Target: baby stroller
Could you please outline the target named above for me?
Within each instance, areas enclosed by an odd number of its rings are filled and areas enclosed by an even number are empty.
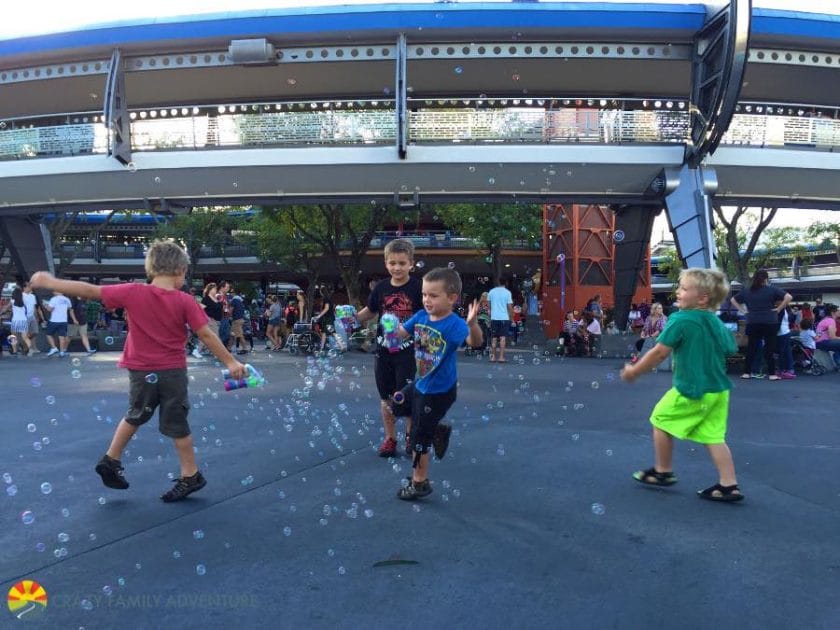
[[[476,356],[489,355],[490,330],[489,323],[483,318],[478,318],[478,324],[482,332],[483,340],[481,346],[476,348],[466,345],[464,352],[465,356]]]
[[[289,335],[285,346],[292,355],[303,354],[308,354],[316,352],[320,346],[320,335],[314,330],[313,323],[298,322],[294,324],[292,334]]]
[[[826,370],[821,364],[814,359],[814,351],[804,346],[798,337],[791,337],[791,347],[795,371],[806,374],[817,376],[823,375]]]

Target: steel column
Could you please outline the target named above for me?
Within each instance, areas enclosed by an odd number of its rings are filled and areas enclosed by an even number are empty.
[[[1,217],[0,222],[0,237],[9,251],[12,260],[19,276],[27,278],[37,271],[48,271],[54,274],[54,264],[50,234],[45,225],[33,217]]]
[[[404,160],[407,155],[408,134],[407,91],[406,75],[407,67],[407,47],[405,34],[401,33],[397,41],[396,52],[395,103],[396,121],[397,127],[396,142],[399,158]]]
[[[104,99],[104,118],[108,134],[108,155],[115,158],[124,165],[130,164],[132,159],[131,150],[131,136],[130,121],[125,94],[125,74],[120,49],[115,49],[112,55],[106,83]]]
[[[625,330],[631,305],[639,283],[650,289],[649,261],[648,254],[654,219],[662,210],[647,206],[628,206],[619,206],[615,211],[614,234],[615,245],[614,252],[614,281],[613,285],[614,317],[616,324],[620,330]],[[617,238],[620,233],[622,238]]]

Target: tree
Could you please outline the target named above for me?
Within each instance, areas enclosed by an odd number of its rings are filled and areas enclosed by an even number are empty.
[[[231,241],[230,232],[242,222],[227,211],[239,208],[219,207],[196,207],[188,214],[174,216],[171,220],[158,226],[155,232],[155,237],[162,238],[171,238],[182,243],[186,249],[190,259],[190,265],[187,276],[187,283],[190,284],[201,256],[203,246],[221,249],[221,255],[224,260],[224,246]]]
[[[389,207],[376,204],[370,206],[362,205],[319,204],[303,206],[294,205],[267,212],[283,214],[282,221],[287,221],[293,237],[293,252],[310,256],[310,251],[302,248],[303,242],[314,246],[324,263],[338,270],[351,303],[360,303],[360,290],[359,279],[363,260],[377,231],[381,230],[386,219],[392,211]],[[310,286],[310,303],[312,290]]]
[[[752,258],[763,232],[775,218],[778,208],[761,207],[758,215],[747,206],[737,206],[731,218],[727,218],[720,205],[714,203],[714,210],[719,226],[715,231],[718,254],[718,263],[731,280],[737,280],[743,284],[747,283],[755,268],[755,262],[751,262]]]
[[[505,244],[513,240],[525,240],[530,246],[538,243],[541,236],[542,224],[542,207],[535,204],[483,204],[451,204],[434,207],[435,212],[448,227],[465,237],[473,239],[477,250],[489,263],[495,285],[500,281],[504,269],[502,251]]]
[[[837,258],[840,262],[840,222],[817,222],[812,224],[807,228],[806,232],[809,238],[816,239],[820,239],[817,247],[827,249],[831,247],[835,248]]]

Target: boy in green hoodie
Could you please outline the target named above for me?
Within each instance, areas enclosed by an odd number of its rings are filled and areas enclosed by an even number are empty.
[[[725,441],[731,383],[726,373],[725,357],[737,353],[734,337],[715,315],[715,310],[726,297],[729,287],[725,275],[715,270],[694,268],[681,271],[677,293],[678,312],[671,315],[654,348],[635,365],[626,365],[620,374],[623,381],[632,382],[644,373],[653,369],[673,352],[673,386],[655,406],[651,415],[656,462],[652,468],[634,473],[633,478],[646,485],[667,486],[676,483],[672,462],[673,438],[688,439],[705,445],[719,474],[719,483],[697,493],[701,498],[715,501],[734,502],[744,498],[738,487],[732,455]]]

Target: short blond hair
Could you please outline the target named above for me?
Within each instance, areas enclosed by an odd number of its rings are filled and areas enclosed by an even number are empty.
[[[409,260],[413,261],[415,248],[412,241],[405,239],[394,239],[386,244],[384,248],[384,256],[387,260],[388,255],[402,253],[408,256]]]
[[[145,272],[151,280],[157,276],[175,276],[186,272],[189,266],[189,257],[185,250],[173,241],[169,240],[157,240],[152,243],[147,252],[145,260]]]
[[[709,298],[707,307],[711,310],[716,310],[725,299],[729,291],[729,283],[725,275],[721,271],[702,268],[690,268],[684,270],[680,273],[679,280],[689,282],[701,293],[708,295]]]

